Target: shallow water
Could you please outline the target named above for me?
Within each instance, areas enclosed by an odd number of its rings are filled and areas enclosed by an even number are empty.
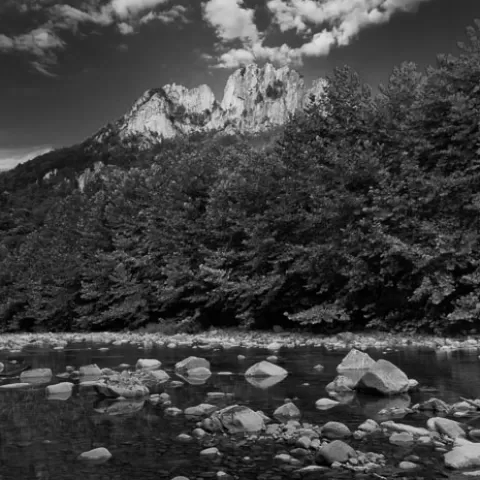
[[[109,404],[94,395],[80,394],[76,387],[72,396],[66,401],[46,400],[44,385],[24,391],[0,391],[0,479],[89,480],[118,479],[133,480],[173,478],[180,475],[195,479],[214,478],[216,472],[222,470],[241,479],[292,479],[292,473],[282,470],[273,460],[274,454],[287,450],[286,446],[272,442],[255,446],[239,443],[235,446],[226,443],[226,439],[218,438],[215,444],[223,454],[219,464],[200,459],[199,453],[204,447],[195,442],[188,445],[178,443],[174,438],[180,433],[191,433],[196,423],[183,417],[165,418],[162,408],[146,403],[138,405],[138,411],[125,415],[110,415],[96,411]],[[302,420],[320,425],[331,420],[343,422],[353,431],[366,418],[375,418],[378,411],[389,406],[389,400],[366,396],[357,396],[352,403],[324,411],[315,410],[315,400],[326,396],[325,387],[336,375],[336,367],[347,351],[328,350],[322,347],[283,349],[277,354],[279,362],[289,373],[288,377],[276,385],[263,389],[250,384],[242,374],[251,365],[272,354],[265,349],[252,348],[212,349],[178,347],[145,349],[132,346],[111,347],[106,351],[99,351],[100,345],[78,344],[61,351],[38,349],[15,354],[0,351],[0,359],[10,369],[15,368],[8,360],[29,363],[33,368],[50,367],[54,374],[64,372],[67,365],[77,367],[92,363],[115,369],[121,363],[135,364],[138,358],[159,358],[163,367],[176,380],[173,368],[176,362],[190,355],[202,356],[210,360],[213,376],[203,385],[188,385],[174,389],[166,386],[165,390],[171,395],[173,405],[182,409],[205,402],[207,392],[222,391],[234,395],[226,402],[246,405],[269,415],[288,398],[294,399],[302,414]],[[435,392],[419,392],[411,396],[412,405],[434,396],[449,402],[458,401],[460,396],[471,398],[480,397],[480,363],[477,350],[445,352],[417,349],[383,351],[367,350],[374,359],[385,358],[399,366],[411,378],[417,379],[422,387],[431,387]],[[390,464],[395,465],[409,453],[419,454],[424,465],[421,473],[426,478],[440,478],[441,458],[429,447],[404,448],[391,446],[385,440],[353,441],[349,444],[361,450],[385,453]],[[107,447],[113,456],[106,464],[89,466],[75,460],[80,453],[101,446]],[[425,427],[426,416],[417,414],[398,421]],[[355,478],[349,474],[334,473],[334,478]],[[326,367],[320,374],[312,368],[319,363]],[[246,360],[238,362],[237,354],[245,354]],[[313,478],[332,478],[327,473]],[[217,375],[230,370],[233,375]],[[2,381],[14,382],[19,378]]]

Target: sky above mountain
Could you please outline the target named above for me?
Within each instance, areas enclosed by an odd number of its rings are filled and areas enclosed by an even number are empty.
[[[290,65],[304,75],[307,82],[329,74],[335,66],[347,64],[355,68],[367,82],[374,86],[386,81],[393,67],[404,61],[414,61],[422,68],[435,62],[436,53],[457,53],[456,42],[463,39],[465,28],[480,16],[480,0],[90,0],[0,0],[0,169],[10,167],[48,149],[78,143],[108,122],[120,117],[146,89],[174,82],[191,88],[206,82],[221,101],[226,78],[242,64],[271,62],[277,66]]]

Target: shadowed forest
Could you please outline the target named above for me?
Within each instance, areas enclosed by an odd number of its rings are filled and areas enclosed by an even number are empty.
[[[145,151],[111,136],[102,146],[91,141],[44,155],[0,175],[0,331],[132,330],[153,323],[163,330],[194,332],[209,325],[266,328],[278,325],[327,331],[370,328],[395,330],[463,333],[477,328],[480,312],[480,21],[476,21],[456,55],[440,55],[433,66],[422,72],[412,62],[399,65],[376,94],[350,67],[337,68],[330,76],[325,102],[315,103],[291,120],[282,131],[255,138],[214,135],[175,139]]]

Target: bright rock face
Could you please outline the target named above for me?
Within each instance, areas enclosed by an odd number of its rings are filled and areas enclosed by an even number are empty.
[[[100,142],[111,132],[117,133],[124,140],[134,137],[141,137],[146,144],[157,143],[180,134],[214,131],[256,133],[286,123],[293,114],[310,103],[313,95],[317,102],[325,91],[326,83],[324,79],[315,80],[311,88],[307,90],[301,75],[288,67],[276,69],[270,64],[260,67],[254,63],[235,71],[227,80],[222,101],[218,102],[210,88],[206,84],[189,90],[182,85],[171,84],[145,92],[135,103],[129,112],[125,115],[113,126],[99,132],[95,138]]]

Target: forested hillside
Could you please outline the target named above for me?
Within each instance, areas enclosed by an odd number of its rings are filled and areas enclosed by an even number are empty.
[[[59,330],[102,330],[136,328],[151,322],[186,330],[210,325],[267,327],[278,324],[316,325],[319,330],[373,327],[389,329],[462,332],[476,327],[480,320],[480,22],[475,22],[457,56],[439,56],[435,66],[422,73],[410,62],[395,68],[387,84],[376,94],[348,67],[336,69],[329,79],[326,105],[315,106],[292,120],[272,148],[258,148],[246,139],[207,137],[174,140],[153,151],[143,152],[112,143],[102,153],[89,146],[54,152],[0,175],[0,328],[5,331],[40,329]],[[99,160],[105,165],[80,191],[75,180],[81,171]],[[55,168],[62,170],[51,180],[44,175]]]

